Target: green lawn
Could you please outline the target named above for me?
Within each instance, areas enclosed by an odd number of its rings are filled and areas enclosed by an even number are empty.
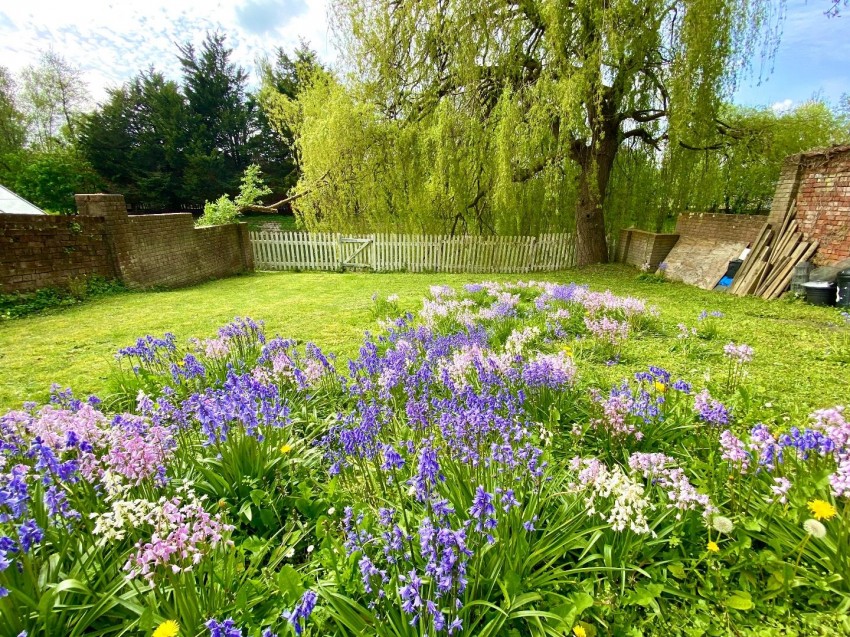
[[[274,215],[268,214],[248,214],[242,216],[239,220],[247,223],[251,231],[259,231],[264,229],[264,226],[275,224],[279,227],[281,231],[297,231],[296,218],[291,214],[278,214]]]
[[[325,273],[259,273],[172,291],[122,293],[49,314],[0,322],[0,408],[16,408],[25,400],[44,400],[51,382],[71,387],[80,395],[103,392],[115,351],[143,335],[173,331],[180,339],[213,334],[218,326],[239,315],[265,320],[268,333],[314,341],[323,348],[344,355],[356,355],[362,333],[373,325],[370,310],[372,293],[399,293],[401,306],[414,311],[432,283],[460,284],[487,279],[516,280],[524,276]],[[626,343],[622,364],[611,367],[588,364],[587,372],[619,377],[652,363],[663,366],[699,384],[705,373],[721,374],[726,366],[720,353],[724,344],[732,339],[752,345],[756,351],[749,384],[759,401],[770,402],[794,417],[812,408],[848,403],[846,350],[844,363],[824,355],[832,341],[843,332],[836,326],[842,321],[836,309],[811,307],[798,302],[767,302],[759,299],[731,297],[678,284],[637,281],[635,270],[619,266],[601,266],[533,278],[590,284],[592,288],[641,297],[658,306],[664,326],[662,334]],[[698,313],[705,309],[725,312],[718,338],[700,344],[700,350],[687,356],[671,350],[678,322],[696,326]]]

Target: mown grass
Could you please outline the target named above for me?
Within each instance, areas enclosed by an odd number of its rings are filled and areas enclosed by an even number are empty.
[[[371,294],[399,294],[401,308],[416,310],[431,284],[443,283],[455,286],[484,279],[513,280],[532,277],[517,275],[480,275],[329,273],[256,273],[173,291],[124,293],[49,314],[1,322],[0,331],[0,409],[19,407],[24,400],[45,400],[51,383],[72,387],[78,395],[104,392],[116,350],[147,334],[175,333],[179,339],[212,335],[219,326],[238,315],[265,321],[268,333],[312,341],[343,356],[356,356],[363,332],[373,326]],[[757,350],[747,384],[755,400],[768,403],[794,419],[815,408],[850,402],[848,351],[835,351],[836,338],[846,338],[847,330],[837,309],[812,307],[799,302],[769,302],[753,298],[739,298],[678,284],[641,281],[633,269],[612,264],[532,278],[589,284],[592,288],[641,297],[660,308],[662,326],[658,333],[625,344],[621,363],[610,367],[584,362],[584,372],[616,379],[651,364],[662,366],[699,384],[705,374],[722,375],[727,367],[721,350],[728,341],[746,342]],[[717,338],[702,342],[689,354],[671,349],[676,342],[677,324],[697,325],[697,317],[703,309],[724,312]]]
[[[237,220],[247,223],[250,231],[259,231],[272,224],[277,225],[281,231],[293,231],[298,230],[295,216],[291,214],[279,214],[275,215],[265,214],[248,214],[242,216]]]

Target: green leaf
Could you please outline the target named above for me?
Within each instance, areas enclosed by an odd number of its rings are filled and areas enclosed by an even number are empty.
[[[755,607],[748,592],[737,591],[725,601],[725,605],[730,608],[743,611],[750,610]]]
[[[259,508],[261,505],[266,495],[266,492],[260,489],[255,489],[250,492],[250,497],[253,503]]]
[[[516,597],[522,590],[522,578],[520,574],[515,571],[508,571],[505,575],[504,581],[505,587],[510,598]]]
[[[680,563],[673,563],[667,565],[667,569],[674,578],[680,579],[684,579],[686,576],[685,567]]]
[[[583,592],[579,592],[571,595],[569,599],[571,600],[575,608],[576,615],[580,616],[583,611],[593,606],[594,602],[594,598],[588,594]]]
[[[663,590],[663,585],[659,584],[649,584],[649,585],[639,587],[627,594],[624,599],[624,605],[632,605],[649,606],[655,598],[659,596]]]
[[[278,585],[280,591],[291,602],[298,600],[305,590],[300,574],[290,565],[284,565],[280,570],[277,577]]]
[[[144,631],[149,631],[154,628],[155,618],[152,608],[146,607],[139,619],[139,628]]]

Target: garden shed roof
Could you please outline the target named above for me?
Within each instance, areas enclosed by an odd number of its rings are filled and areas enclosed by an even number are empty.
[[[36,206],[0,184],[0,214],[35,214],[42,215],[46,213]]]

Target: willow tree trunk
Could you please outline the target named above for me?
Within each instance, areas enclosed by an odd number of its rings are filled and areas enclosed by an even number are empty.
[[[576,257],[578,266],[607,262],[608,252],[603,211],[601,197],[582,171],[579,177],[579,194],[576,206]]]
[[[578,157],[580,168],[578,179],[578,197],[576,207],[576,259],[579,266],[608,262],[608,248],[606,236],[603,204],[617,149],[616,131],[598,143],[595,147],[583,148]]]

